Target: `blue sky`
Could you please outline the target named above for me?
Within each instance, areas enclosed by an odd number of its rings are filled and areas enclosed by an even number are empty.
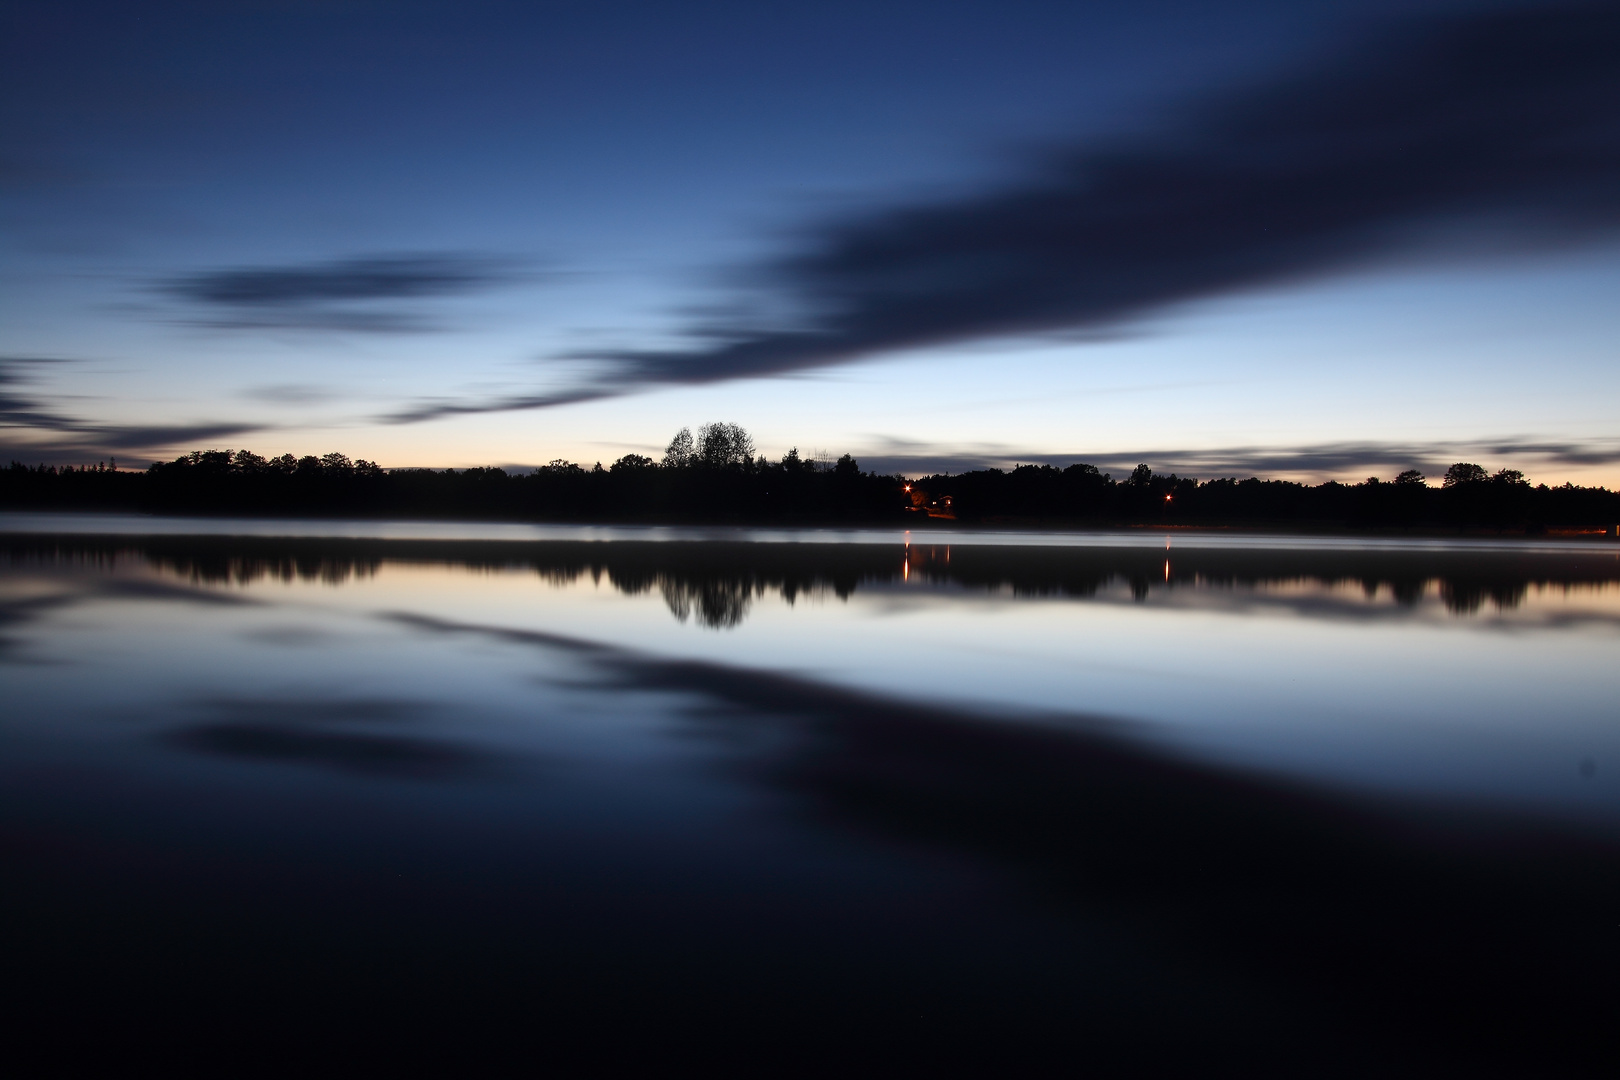
[[[0,457],[137,464],[204,446],[302,454],[339,450],[391,466],[592,462],[659,450],[678,427],[723,418],[748,426],[764,451],[853,452],[865,466],[916,472],[1027,460],[1184,472],[1355,478],[1468,460],[1553,482],[1620,483],[1620,241],[1620,25],[1603,7],[1461,3],[1296,3],[674,4],[265,3],[177,5],[0,4]]]

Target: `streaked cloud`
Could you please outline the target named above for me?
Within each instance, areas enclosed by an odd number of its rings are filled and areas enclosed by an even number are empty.
[[[863,469],[911,475],[1013,467],[1019,464],[1048,464],[1061,467],[1083,461],[1120,477],[1142,462],[1159,472],[1193,476],[1204,479],[1225,476],[1347,477],[1357,479],[1370,474],[1381,474],[1387,479],[1411,467],[1437,477],[1453,461],[1477,461],[1494,467],[1587,466],[1620,463],[1620,440],[1540,440],[1527,438],[1465,441],[1399,442],[1351,441],[1292,446],[1240,446],[1194,449],[1160,445],[1125,451],[1057,453],[1027,447],[991,446],[967,448],[895,439],[880,439],[873,450],[858,456]]]
[[[1416,253],[1510,251],[1612,239],[1620,222],[1620,13],[1608,7],[1578,6],[1484,12],[1400,23],[1266,85],[1210,88],[1135,137],[1055,149],[1024,181],[954,200],[904,203],[806,226],[786,253],[741,275],[757,284],[752,310],[793,316],[720,316],[689,326],[685,347],[597,352],[600,374],[582,384],[542,393],[426,405],[385,418],[403,423],[459,413],[540,408],[667,386],[786,374],[891,352],[1008,336],[1103,331],[1183,302],[1291,282]]]
[[[180,444],[217,439],[265,429],[265,425],[225,421],[170,424],[116,424],[93,422],[67,415],[27,389],[41,367],[71,362],[59,358],[0,357],[0,459],[50,463],[98,460],[121,453],[159,451]]]
[[[210,327],[229,329],[293,329],[388,333],[420,332],[436,329],[438,324],[419,309],[419,302],[470,293],[503,285],[521,276],[521,267],[514,259],[486,254],[442,252],[363,257],[285,266],[224,268],[178,275],[157,283],[157,291],[191,311],[188,320]]]

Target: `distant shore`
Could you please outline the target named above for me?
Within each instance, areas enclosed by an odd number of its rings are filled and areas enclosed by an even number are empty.
[[[1023,466],[911,478],[863,471],[849,454],[833,462],[803,459],[793,450],[776,462],[752,454],[750,445],[708,455],[701,444],[656,461],[635,454],[593,469],[561,460],[523,474],[498,468],[389,470],[339,454],[268,459],[245,451],[200,451],[138,471],[107,467],[12,466],[0,470],[0,510],[103,512],[237,517],[823,528],[892,527],[947,531],[956,528],[1075,531],[1142,528],[1430,536],[1613,537],[1620,520],[1620,493],[1601,487],[1536,485],[1517,471],[1457,462],[1436,485],[1414,470],[1352,484],[1223,477],[1202,480],[1155,472],[1145,463],[1120,480],[1088,464]]]

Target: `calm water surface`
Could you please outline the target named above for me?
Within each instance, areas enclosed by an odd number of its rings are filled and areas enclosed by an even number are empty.
[[[747,1068],[1082,1062],[1154,1072],[1203,1065],[1292,1074],[1577,1074],[1608,1052],[1620,937],[1620,546],[1137,534],[813,533],[197,521],[11,515],[0,521],[0,770],[12,1015],[43,1030],[77,1016],[80,1039],[269,1070],[391,1048],[577,1067],[698,1056]]]

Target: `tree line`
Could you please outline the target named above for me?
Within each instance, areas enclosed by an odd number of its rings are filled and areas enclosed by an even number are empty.
[[[600,462],[590,468],[560,459],[526,472],[493,467],[460,469],[387,469],[342,455],[266,458],[246,450],[198,450],[139,472],[98,465],[86,467],[27,466],[16,462],[0,473],[0,506],[13,508],[118,509],[162,513],[295,514],[525,520],[656,522],[855,522],[899,520],[907,514],[897,478],[862,471],[848,454],[831,463],[802,457],[795,449],[774,461],[757,454],[751,435],[735,423],[714,423],[679,431],[660,460],[629,453],[605,468]]]
[[[735,423],[713,423],[677,432],[660,459],[629,453],[606,467],[556,460],[536,469],[390,469],[342,455],[267,458],[245,450],[199,450],[137,472],[102,463],[86,467],[17,464],[0,471],[0,505],[8,508],[133,510],[160,513],[294,514],[560,521],[819,524],[854,523],[1064,525],[1284,525],[1362,528],[1487,528],[1539,533],[1551,528],[1612,528],[1620,518],[1620,494],[1601,487],[1532,485],[1520,472],[1458,462],[1434,485],[1416,469],[1355,484],[1228,478],[1202,480],[1155,472],[1145,463],[1119,480],[1091,465],[1022,465],[914,478],[863,471],[849,454],[832,461],[803,458],[795,448],[775,461],[757,453],[750,433]]]
[[[957,517],[980,521],[1067,521],[1118,524],[1250,525],[1287,524],[1371,528],[1487,528],[1542,533],[1551,528],[1612,528],[1620,518],[1620,494],[1601,487],[1532,485],[1521,472],[1505,468],[1493,474],[1476,463],[1456,463],[1434,485],[1418,470],[1406,470],[1388,481],[1374,476],[1354,485],[1332,480],[1316,485],[1284,480],[1227,477],[1204,480],[1157,473],[1144,463],[1120,481],[1090,465],[1021,465],[1011,470],[990,469],[924,477],[911,482],[911,493],[931,507],[948,500]]]

